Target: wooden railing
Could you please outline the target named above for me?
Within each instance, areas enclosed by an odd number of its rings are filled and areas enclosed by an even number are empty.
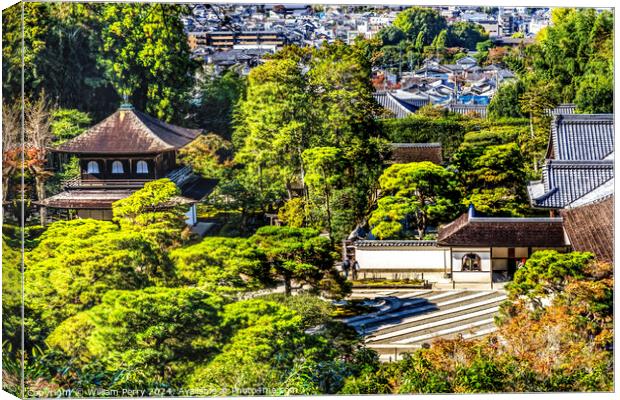
[[[89,188],[98,188],[107,187],[112,188],[135,187],[141,187],[152,179],[84,179],[77,177],[62,182],[62,186],[66,189]]]

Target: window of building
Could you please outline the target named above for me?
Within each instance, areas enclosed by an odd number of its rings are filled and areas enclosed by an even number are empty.
[[[148,174],[148,165],[146,161],[141,160],[137,162],[136,167],[136,173],[139,174]]]
[[[122,162],[118,161],[114,161],[112,164],[112,173],[115,174],[123,174],[124,172],[124,170]]]
[[[478,255],[474,253],[469,253],[462,257],[462,271],[480,271],[482,270],[481,265],[481,257]]]
[[[98,162],[94,161],[89,161],[87,164],[87,173],[90,174],[98,174],[100,173],[99,166]]]

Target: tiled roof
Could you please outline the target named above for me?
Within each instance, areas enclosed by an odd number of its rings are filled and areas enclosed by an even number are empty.
[[[409,99],[400,99],[401,102],[406,104],[412,107],[416,110],[431,103],[430,99],[428,96],[424,99],[417,99],[413,98]]]
[[[613,114],[571,114],[569,115],[555,115],[551,127],[550,149],[553,153],[548,152],[546,157],[558,160],[601,160],[610,154],[614,148],[614,127]]]
[[[513,247],[562,247],[567,245],[564,234],[561,218],[500,218],[476,217],[470,212],[464,214],[450,224],[440,227],[437,241],[438,245],[452,246]]]
[[[411,105],[401,101],[389,92],[383,93],[374,93],[374,98],[380,105],[394,114],[396,118],[403,118],[415,111],[415,107]]]
[[[451,112],[465,115],[469,113],[474,112],[481,116],[483,118],[487,117],[487,105],[465,104],[449,104],[447,108]]]
[[[588,193],[569,204],[566,208],[575,208],[594,203],[604,200],[614,195],[614,179],[612,178],[607,181]]]
[[[121,154],[149,154],[178,149],[192,141],[200,134],[200,130],[184,128],[166,123],[132,108],[118,110],[113,114],[80,135],[59,146],[56,151],[72,153]]]
[[[462,64],[475,65],[477,64],[477,60],[474,58],[470,56],[466,56],[456,61],[457,64]]]
[[[574,208],[562,210],[561,214],[564,219],[564,228],[574,251],[586,251],[594,253],[597,259],[612,262],[614,257],[614,199],[613,194],[599,201]]]
[[[556,107],[555,109],[547,110],[547,114],[552,115],[558,115],[562,114],[564,115],[575,114],[576,105],[571,103],[564,103],[566,104],[561,104]]]
[[[407,163],[429,161],[440,165],[442,161],[442,147],[440,143],[391,143],[392,148],[391,161],[398,163]]]
[[[542,180],[528,184],[528,192],[532,206],[539,208],[559,209],[586,204],[599,198],[613,193],[614,159],[614,125],[613,114],[554,114],[545,165],[542,170]],[[568,112],[573,112],[574,105],[567,104],[559,106],[556,110],[563,109]]]
[[[196,201],[200,201],[213,191],[218,181],[215,179],[207,179],[194,173],[190,167],[187,166],[176,169],[166,176],[178,186],[183,196]]]
[[[357,248],[363,247],[367,248],[368,247],[435,247],[437,244],[437,242],[432,240],[361,240],[354,243]]]
[[[613,178],[614,174],[612,160],[600,161],[564,161],[548,160],[543,169],[543,187],[541,192],[540,182],[535,182],[528,188],[531,198],[532,206],[542,208],[563,208]]]
[[[127,197],[137,190],[123,189],[92,189],[88,190],[68,190],[35,203],[50,208],[69,209],[111,209],[113,202]],[[176,196],[171,200],[170,204],[191,204],[195,201],[182,196]]]
[[[391,145],[395,147],[404,148],[441,148],[441,143],[435,142],[431,143],[392,143]]]

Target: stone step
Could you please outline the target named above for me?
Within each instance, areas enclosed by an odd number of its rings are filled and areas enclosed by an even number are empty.
[[[381,315],[386,313],[391,310],[396,310],[400,308],[402,304],[401,300],[395,297],[383,297],[384,304],[380,306],[376,312],[355,316],[343,319],[342,322],[346,323],[353,326],[357,323],[357,321],[375,318]]]
[[[428,323],[437,321],[443,319],[467,314],[498,306],[504,301],[505,297],[500,298],[491,298],[476,302],[462,305],[457,303],[443,307],[436,311],[416,316],[405,318],[399,321],[380,325],[370,328],[366,328],[367,333],[373,332],[371,337],[375,337],[379,334],[386,334],[398,330],[415,326],[421,323]]]
[[[409,338],[414,337],[421,332],[433,332],[448,326],[459,326],[466,322],[469,323],[473,322],[480,317],[484,317],[488,319],[489,315],[492,317],[499,309],[499,307],[493,307],[448,318],[444,318],[430,322],[423,321],[424,323],[414,326],[397,330],[392,332],[377,335],[367,339],[367,342],[376,342],[381,343],[385,342],[392,343],[399,343],[402,341],[398,338]]]
[[[390,362],[402,359],[404,353],[412,353],[421,348],[422,348],[422,343],[415,343],[411,344],[368,344],[367,347],[371,348],[379,354],[379,360],[382,362]],[[496,331],[496,327],[492,324],[487,327],[482,327],[477,331],[461,334],[464,339],[471,339],[478,338]],[[442,338],[450,339],[455,337],[460,334],[458,333],[443,336]]]
[[[437,337],[443,337],[448,335],[462,332],[464,334],[474,332],[480,329],[486,329],[495,322],[493,317],[490,318],[484,318],[463,324],[461,320],[447,325],[450,327],[445,327],[444,329],[438,330],[427,329],[424,334],[413,336],[390,343],[391,344],[408,344],[427,341]]]
[[[472,300],[484,297],[491,297],[496,296],[496,292],[471,292],[446,292],[423,299],[421,298],[403,302],[399,311],[391,311],[381,314],[367,315],[367,318],[359,318],[349,325],[358,328],[363,328],[367,331],[369,327],[395,319],[401,319],[426,312],[434,311],[438,311],[441,307],[459,303],[466,304]],[[443,300],[438,302],[432,300]]]

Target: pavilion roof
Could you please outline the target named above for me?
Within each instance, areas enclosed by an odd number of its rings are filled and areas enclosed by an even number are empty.
[[[85,132],[52,150],[60,152],[92,154],[150,154],[179,149],[191,142],[202,132],[196,129],[189,129],[166,123],[137,110],[130,106],[124,105],[114,113]]]
[[[195,174],[189,166],[183,166],[168,173],[167,177],[177,185],[181,191],[182,195],[187,198],[197,201],[203,200],[206,196],[210,194],[218,183],[218,179],[207,179],[197,174]]]
[[[113,202],[126,198],[138,189],[78,189],[76,190],[68,190],[42,200],[35,203],[49,208],[68,209],[111,209]],[[167,204],[162,205],[167,206],[189,204],[195,203],[196,201],[183,196],[176,196]]]
[[[476,217],[471,207],[469,212],[464,214],[454,221],[440,228],[437,241],[438,245],[453,246],[492,247],[560,247],[567,246],[562,223],[562,218],[513,218],[491,217]]]

